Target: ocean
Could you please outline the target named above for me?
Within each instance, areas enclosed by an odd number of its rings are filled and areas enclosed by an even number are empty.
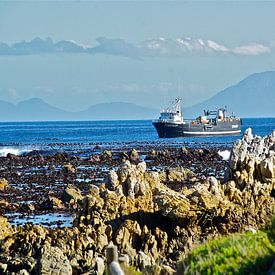
[[[155,130],[150,120],[137,120],[133,121],[129,120],[122,120],[120,121],[102,121],[38,122],[4,122],[0,123],[0,156],[4,156],[9,152],[16,154],[20,154],[28,152],[32,150],[57,150],[72,151],[83,150],[90,148],[95,145],[100,145],[108,147],[117,147],[125,144],[133,147],[146,144],[155,145],[163,144],[167,146],[175,146],[184,144],[188,146],[229,146],[237,139],[241,136],[217,137],[176,138],[170,139],[159,139]],[[254,134],[262,136],[270,134],[275,127],[275,118],[249,118],[243,119],[242,132],[250,126]]]

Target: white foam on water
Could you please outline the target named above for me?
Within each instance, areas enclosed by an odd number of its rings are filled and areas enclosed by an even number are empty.
[[[228,150],[222,150],[224,151],[219,150],[218,153],[220,155],[224,161],[225,161],[229,160],[231,152]]]
[[[9,153],[14,155],[18,155],[17,156],[24,154],[22,153],[27,153],[34,150],[33,148],[26,148],[20,149],[12,147],[4,147],[0,148],[0,157],[6,157]]]

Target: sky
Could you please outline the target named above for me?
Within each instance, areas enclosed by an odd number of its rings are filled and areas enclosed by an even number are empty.
[[[35,97],[41,98],[50,104],[63,109],[73,111],[83,110],[94,104],[109,102],[130,102],[156,109],[162,108],[177,96],[182,97],[184,106],[190,106],[209,98],[225,88],[237,83],[250,74],[264,71],[275,70],[275,2],[240,1],[236,2],[208,1],[197,2],[164,1],[19,1],[0,1],[0,99],[15,103]]]

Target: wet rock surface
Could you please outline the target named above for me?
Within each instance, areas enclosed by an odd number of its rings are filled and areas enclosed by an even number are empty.
[[[226,162],[221,159],[216,148],[202,149],[190,149],[178,147],[162,147],[156,148],[145,144],[137,149],[128,149],[129,145],[120,147],[112,150],[107,150],[99,146],[95,146],[90,155],[81,151],[81,156],[73,155],[63,152],[52,154],[37,151],[33,151],[23,156],[17,156],[10,154],[5,157],[0,157],[0,214],[4,215],[8,212],[10,221],[12,221],[12,213],[19,213],[27,218],[28,215],[39,215],[47,213],[75,213],[77,209],[77,201],[87,194],[92,186],[99,186],[105,182],[105,178],[108,176],[110,180],[109,184],[115,184],[114,179],[110,178],[109,170],[116,170],[121,166],[121,162],[127,160],[133,163],[137,164],[142,160],[146,161],[147,170],[154,171],[159,171],[166,168],[177,167],[189,167],[194,171],[206,176],[209,175],[214,175],[219,178],[223,177],[224,169]]]
[[[0,269],[3,274],[10,274],[14,272],[26,272],[34,274],[77,274],[102,272],[105,255],[105,248],[111,243],[118,246],[120,258],[127,258],[127,262],[150,274],[154,270],[164,274],[173,274],[176,270],[177,261],[184,258],[192,248],[208,239],[233,232],[242,232],[252,228],[256,229],[263,228],[270,220],[275,208],[274,189],[274,139],[273,135],[263,138],[255,137],[248,130],[242,140],[235,143],[228,163],[220,158],[215,148],[201,149],[179,148],[157,148],[146,150],[124,150],[99,153],[83,158],[60,154],[52,156],[28,156],[16,158],[0,158],[1,176],[10,183],[1,193],[2,215],[11,209],[25,213],[47,211],[58,212],[63,211],[77,214],[73,226],[62,228],[48,228],[41,225],[26,224],[22,227],[11,227],[5,218],[1,217],[0,246]],[[22,203],[28,196],[33,206],[22,207]],[[27,184],[17,193],[17,184]],[[224,179],[224,171],[227,166],[227,174]]]

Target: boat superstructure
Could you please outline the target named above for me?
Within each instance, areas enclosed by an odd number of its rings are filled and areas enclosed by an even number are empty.
[[[226,108],[220,108],[213,111],[204,111],[204,115],[199,117],[194,120],[188,120],[184,119],[181,109],[181,99],[177,98],[172,104],[172,106],[160,112],[160,117],[152,122],[157,131],[160,138],[179,137],[209,136],[232,135],[236,135],[240,134],[241,130],[241,119],[234,116],[227,116],[227,112]]]

